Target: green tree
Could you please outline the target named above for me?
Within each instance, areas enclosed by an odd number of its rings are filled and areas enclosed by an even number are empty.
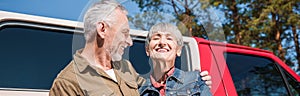
[[[281,59],[287,62],[289,62],[290,61],[286,61],[287,51],[292,47],[288,47],[287,44],[289,44],[288,40],[289,36],[285,34],[289,34],[293,33],[294,34],[290,35],[293,39],[295,48],[297,50],[293,51],[297,54],[296,58],[300,56],[299,51],[299,42],[297,34],[298,34],[296,30],[297,30],[295,26],[298,26],[300,21],[299,20],[299,14],[295,14],[295,11],[293,11],[298,4],[299,6],[299,1],[293,0],[276,0],[264,1],[262,0],[258,2],[251,2],[252,8],[255,10],[261,10],[261,14],[257,14],[253,13],[253,18],[249,20],[247,25],[248,27],[254,30],[249,30],[245,31],[248,32],[259,33],[254,35],[259,37],[259,35],[264,34],[264,36],[260,36],[258,44],[257,42],[257,47],[267,49],[274,52]],[[287,42],[283,42],[283,40],[285,41]],[[256,7],[259,6],[261,7]]]
[[[291,27],[291,30],[293,35],[290,37],[293,37],[293,39],[291,40],[294,44],[294,49],[296,53],[297,54],[293,56],[297,57],[295,58],[298,62],[298,65],[300,65],[300,48],[299,41],[300,43],[299,39],[300,25],[300,2],[292,1],[294,2],[290,2],[290,5],[292,5],[288,7],[292,7],[292,10],[289,10],[289,13],[291,13],[287,15],[289,15],[287,20],[287,24]],[[299,71],[300,70],[300,66],[298,66]]]
[[[223,34],[220,34],[216,35],[216,33],[223,33],[221,29],[222,23],[220,22],[222,18],[218,18],[214,13],[215,10],[209,7],[208,5],[208,1],[183,0],[152,0],[148,1],[142,0],[131,0],[137,3],[141,9],[141,13],[136,15],[137,16],[131,16],[134,17],[130,20],[134,25],[135,27],[139,29],[146,30],[156,22],[148,23],[153,20],[157,21],[162,22],[165,20],[165,22],[171,22],[176,23],[180,22],[181,26],[178,25],[179,27],[182,31],[184,36],[195,36],[199,37],[208,38],[207,35],[210,35],[212,39],[213,38],[222,38],[220,39],[225,38]],[[153,18],[146,17],[148,16],[152,17],[148,14],[152,14],[155,13],[155,15],[161,15],[156,17],[162,17],[157,19],[154,15]],[[139,22],[144,22],[144,26],[142,27],[141,27]],[[169,16],[166,16],[166,14],[169,15]],[[170,16],[174,16],[170,18]],[[140,19],[143,18],[145,19]]]
[[[294,61],[299,61],[298,64],[300,64],[299,35],[298,37],[299,31],[299,21],[300,23],[299,14],[299,0],[250,0],[252,1],[246,0],[235,0],[231,1],[223,0],[210,0],[210,4],[215,6],[219,9],[224,11],[226,15],[225,15],[228,22],[224,22],[224,30],[227,37],[232,37],[227,40],[231,43],[234,43],[249,46],[265,49],[273,52],[284,61],[292,67]],[[288,50],[294,50],[292,53],[297,55],[293,55],[290,53],[286,54]]]
[[[227,42],[259,48],[269,50],[273,52],[290,66],[295,66],[297,61],[299,66],[300,62],[299,34],[300,30],[300,5],[299,0],[225,0],[152,0],[148,1],[142,0],[131,0],[138,4],[141,9],[141,13],[136,15],[130,20],[137,28],[146,30],[155,23],[164,21],[171,22],[179,21],[185,25],[178,28],[182,29],[186,29],[186,31],[182,31],[185,36],[196,36],[218,41],[222,41],[225,37]],[[220,14],[215,10],[220,10],[222,15],[224,15],[225,19],[220,18]],[[173,15],[173,17],[165,16],[165,14]],[[216,12],[218,15],[214,15]],[[300,65],[299,67],[296,69],[300,69]]]
[[[249,20],[251,15],[249,13],[249,9],[246,7],[249,6],[247,1],[241,0],[229,0],[231,1],[225,0],[209,0],[210,4],[223,11],[225,15],[226,19],[226,22],[223,23],[223,27],[225,34],[228,39],[226,40],[229,41],[231,43],[233,43],[243,45],[250,45],[249,42],[244,42],[243,43],[242,38],[248,38],[249,35],[245,35],[245,33],[243,29],[248,29],[245,25],[247,24],[247,20]]]

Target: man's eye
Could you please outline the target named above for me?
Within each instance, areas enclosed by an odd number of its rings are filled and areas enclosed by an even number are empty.
[[[129,35],[129,32],[123,32],[123,34],[128,35]]]
[[[130,35],[129,32],[130,31],[123,31],[122,33],[126,36],[124,37],[128,37]]]
[[[127,34],[129,34],[129,30],[125,29],[126,30],[122,30],[122,33]]]

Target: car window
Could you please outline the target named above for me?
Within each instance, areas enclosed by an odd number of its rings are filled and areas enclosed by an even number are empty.
[[[53,81],[56,76],[72,59],[72,41],[73,33],[64,31],[54,30],[48,30],[40,28],[20,26],[2,26],[0,30],[0,45],[1,43],[0,52],[0,78],[1,76],[0,83],[0,88],[15,88],[46,89],[50,89]]]
[[[288,95],[287,89],[286,89],[285,85],[284,80],[283,80],[279,70],[278,71],[274,62],[274,61],[265,58],[252,55],[246,55],[235,53],[228,53],[223,56],[225,56],[227,65],[232,77],[233,82],[237,92],[239,96],[249,95],[251,96],[256,95],[261,95],[274,96],[272,95],[280,96],[284,96]]]

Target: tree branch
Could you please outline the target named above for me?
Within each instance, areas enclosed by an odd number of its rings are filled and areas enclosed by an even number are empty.
[[[176,9],[176,5],[174,1],[175,0],[171,0],[172,6],[174,11],[178,18],[179,14]]]

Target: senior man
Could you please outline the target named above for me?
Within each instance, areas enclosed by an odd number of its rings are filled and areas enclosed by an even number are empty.
[[[97,96],[102,95],[125,96],[134,96],[139,95],[138,91],[138,87],[144,83],[145,79],[139,76],[128,60],[121,59],[125,48],[132,45],[132,40],[129,33],[130,28],[129,27],[127,16],[127,11],[117,2],[113,0],[101,0],[89,8],[85,14],[83,22],[84,22],[84,35],[86,42],[84,48],[79,50],[74,54],[73,59],[58,75],[55,79],[48,95],[59,96]],[[210,82],[210,76],[208,76],[208,82]]]

